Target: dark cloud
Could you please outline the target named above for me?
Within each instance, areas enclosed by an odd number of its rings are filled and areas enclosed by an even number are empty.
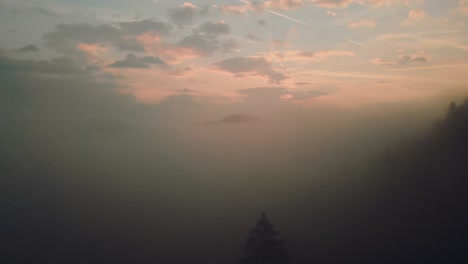
[[[141,21],[121,22],[116,26],[104,25],[74,24],[63,24],[57,25],[54,31],[46,33],[42,36],[48,47],[67,55],[77,57],[82,57],[83,52],[79,48],[80,44],[111,46],[124,51],[139,52],[144,53],[146,50],[143,43],[136,37],[145,33],[155,33],[161,36],[166,36],[170,34],[172,26],[166,23],[152,20],[139,20]],[[155,48],[161,52],[160,56],[166,59],[164,51],[173,48],[184,48],[190,50],[198,56],[208,56],[212,55],[216,52],[230,52],[237,48],[238,44],[234,39],[230,39],[226,37],[231,31],[230,25],[223,22],[205,22],[193,29],[192,34],[186,36],[174,43],[168,43],[162,40],[161,44],[156,44]],[[182,9],[197,9],[190,4],[186,4]]]
[[[180,26],[184,26],[192,24],[195,20],[195,18],[205,13],[199,13],[196,6],[188,2],[186,2],[181,6],[174,8],[170,8],[168,11],[170,21],[174,23],[175,25]]]
[[[237,46],[237,42],[233,39],[228,39],[220,40],[218,35],[224,35],[229,33],[230,28],[227,24],[221,23],[216,24],[212,23],[205,23],[195,30],[194,30],[193,34],[185,37],[176,44],[177,46],[192,50],[195,53],[200,56],[210,56],[217,52],[221,51],[226,53],[234,50]]]
[[[231,31],[230,25],[223,22],[211,23],[213,22],[206,22],[201,25],[194,30],[195,33],[200,34],[204,34],[210,36],[215,37],[219,35],[226,35],[230,33]]]
[[[53,32],[44,33],[43,38],[49,47],[57,51],[64,53],[76,53],[78,44],[81,43],[92,44],[115,43],[119,43],[122,39],[122,33],[120,29],[107,25],[101,25],[95,26],[87,24],[58,24]]]
[[[124,60],[119,61],[115,61],[114,63],[109,65],[109,67],[116,68],[150,68],[150,64],[154,64],[163,65],[166,63],[163,60],[157,57],[145,56],[147,57],[140,58],[133,54],[134,53],[129,53]]]
[[[280,83],[288,78],[286,75],[273,69],[272,64],[265,59],[261,57],[236,57],[234,58],[226,59],[219,62],[212,64],[219,70],[224,71],[232,73],[236,76],[253,75],[262,76],[268,78],[270,83]]]
[[[206,16],[210,15],[211,7],[211,5],[210,4],[206,4],[202,6],[198,12],[198,15],[201,16]]]
[[[35,45],[31,44],[29,45],[27,45],[16,50],[18,52],[39,52],[39,48]]]
[[[400,57],[398,60],[398,64],[401,65],[405,65],[409,64],[412,60],[411,61],[411,56],[405,55],[401,56]]]
[[[398,64],[401,65],[407,65],[414,62],[421,63],[426,63],[428,62],[428,58],[425,56],[415,56],[405,55],[401,55],[398,60]]]
[[[426,57],[422,56],[416,56],[418,57],[413,57],[412,60],[413,62],[417,62],[426,63],[428,62],[428,59]]]
[[[223,53],[227,53],[235,51],[239,46],[239,45],[237,41],[231,38],[226,40],[221,43],[221,50]]]
[[[79,43],[92,44],[112,45],[123,50],[138,52],[144,52],[144,47],[136,38],[136,36],[148,32],[156,33],[165,36],[169,35],[172,27],[168,24],[162,22],[150,20],[139,20],[141,21],[124,22],[118,23],[119,27],[107,25],[71,24],[60,24],[56,26],[54,31],[43,34],[43,38],[49,47],[57,51],[67,54],[75,54],[79,53],[77,48]]]
[[[413,63],[427,63],[429,62],[429,58],[427,56],[423,55],[406,55],[402,54],[404,55],[399,55],[398,60],[394,61],[384,59],[380,58],[376,58],[370,61],[372,63],[376,65],[385,66],[394,66],[398,65],[401,66],[405,66],[409,65]]]
[[[157,57],[150,56],[146,56],[140,59],[142,60],[142,61],[149,64],[158,64],[162,65],[166,64],[161,58]]]
[[[194,23],[197,18],[209,15],[210,11],[210,5],[206,4],[200,8],[189,2],[187,2],[182,5],[178,7],[174,8],[170,8],[168,11],[169,20],[177,26],[182,27],[187,26]]]
[[[118,48],[122,50],[124,50],[136,52],[144,52],[145,50],[144,46],[141,42],[134,38],[124,38],[115,43]]]
[[[163,22],[161,22],[147,19],[145,20],[127,22],[123,22],[119,23],[120,27],[124,34],[133,35],[133,36],[138,35],[140,35],[146,32],[154,32],[164,36],[169,35],[172,28],[172,26]]]
[[[207,56],[211,55],[220,48],[219,44],[220,45],[218,40],[204,35],[195,34],[183,38],[183,39],[178,42],[178,46],[189,49],[193,50],[196,53],[201,56]]]
[[[35,11],[43,15],[50,16],[55,16],[58,14],[52,10],[48,8],[42,7],[38,7],[33,9],[35,10]]]
[[[84,68],[80,66],[74,61],[70,58],[64,57],[55,58],[50,60],[31,60],[13,59],[5,57],[0,57],[0,73],[10,72],[11,73],[23,73],[46,74],[71,75],[72,74],[83,74],[88,72],[92,69],[88,68]]]
[[[149,68],[150,66],[139,59],[133,54],[127,54],[126,58],[125,59],[120,61],[116,61],[112,64],[109,65],[109,67],[116,68]]]

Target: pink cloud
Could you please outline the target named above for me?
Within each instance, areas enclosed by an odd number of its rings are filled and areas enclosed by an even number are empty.
[[[325,8],[343,8],[347,7],[351,4],[358,1],[354,0],[310,0],[308,1],[317,6]]]
[[[426,18],[427,16],[427,15],[423,10],[419,9],[414,9],[416,10],[411,10],[408,15],[408,18],[413,19],[419,19]]]
[[[104,45],[100,44],[93,44],[79,43],[77,49],[78,47],[78,50],[84,53],[88,62],[95,64],[104,63],[103,61],[103,57],[108,51],[108,50]]]
[[[214,70],[228,73],[233,74],[234,77],[247,77],[251,76],[260,77],[267,79],[270,83],[275,84],[279,84],[290,77],[275,69],[272,63],[263,57],[234,57],[217,62],[212,65]]]
[[[159,49],[162,44],[162,40],[160,35],[152,33],[145,33],[137,37],[137,40],[142,43],[147,51],[151,51],[154,52],[156,48],[158,52],[159,50]]]

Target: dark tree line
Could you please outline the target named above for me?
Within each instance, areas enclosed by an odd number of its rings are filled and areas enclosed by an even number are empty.
[[[402,140],[400,144],[392,146],[365,170],[341,171],[346,186],[340,194],[340,201],[335,203],[317,202],[310,198],[310,214],[315,221],[295,234],[304,233],[291,248],[298,252],[297,247],[301,247],[301,256],[294,256],[294,263],[378,263],[382,264],[407,263],[468,263],[468,100],[459,105],[451,103],[445,116],[436,122],[424,136]],[[317,186],[314,191],[318,191],[325,186]],[[335,188],[334,184],[325,188]]]
[[[359,227],[361,238],[355,238],[361,243],[361,247],[371,249],[361,260],[369,262],[376,261],[380,263],[468,263],[468,257],[468,100],[460,105],[451,103],[444,118],[436,122],[432,130],[423,137],[406,141],[387,152],[384,156],[369,172],[365,179],[369,185],[365,194],[361,195],[362,203],[367,204],[360,213],[361,220],[349,228]]]

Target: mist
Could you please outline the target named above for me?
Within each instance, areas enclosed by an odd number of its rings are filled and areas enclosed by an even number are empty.
[[[231,104],[214,104],[189,95],[173,96],[158,104],[143,103],[120,91],[116,83],[98,81],[92,77],[52,78],[34,74],[8,74],[2,74],[2,87],[0,91],[1,195],[3,236],[1,242],[11,263],[30,263],[36,260],[48,263],[234,263],[241,253],[241,246],[250,227],[262,211],[268,214],[280,231],[295,258],[293,263],[308,263],[318,255],[310,254],[310,248],[322,248],[308,236],[323,238],[327,230],[343,226],[359,209],[358,203],[369,186],[363,172],[389,148],[405,139],[423,136],[445,112],[448,102],[443,96],[426,100],[410,100],[398,103],[383,103],[352,108],[341,108],[318,103],[310,108],[282,99],[268,88],[256,88],[261,94],[247,92],[243,102]],[[261,119],[258,123],[220,123],[202,126],[196,124],[220,119],[233,114],[245,114]],[[353,230],[340,230],[345,233]]]

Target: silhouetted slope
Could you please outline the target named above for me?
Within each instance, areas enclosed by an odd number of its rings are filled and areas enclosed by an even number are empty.
[[[422,137],[412,140],[404,140],[396,146],[392,147],[366,170],[339,168],[340,182],[312,187],[311,192],[330,192],[340,187],[339,197],[328,197],[329,200],[318,200],[319,194],[309,200],[309,214],[315,215],[308,226],[298,228],[297,235],[290,244],[292,249],[296,251],[295,263],[419,263],[468,263],[468,165],[468,101],[459,106],[451,105],[446,116],[435,124],[432,130]]]
[[[466,248],[468,244],[468,208],[466,204],[468,197],[468,101],[458,107],[452,103],[445,118],[437,123],[432,131],[426,136],[400,145],[389,151],[368,176],[371,183],[368,188],[367,199],[372,199],[368,203],[373,205],[366,208],[365,219],[360,225],[361,234],[366,234],[363,239],[363,246],[375,251],[369,255],[375,255],[377,263],[466,263],[468,259],[468,252]]]

